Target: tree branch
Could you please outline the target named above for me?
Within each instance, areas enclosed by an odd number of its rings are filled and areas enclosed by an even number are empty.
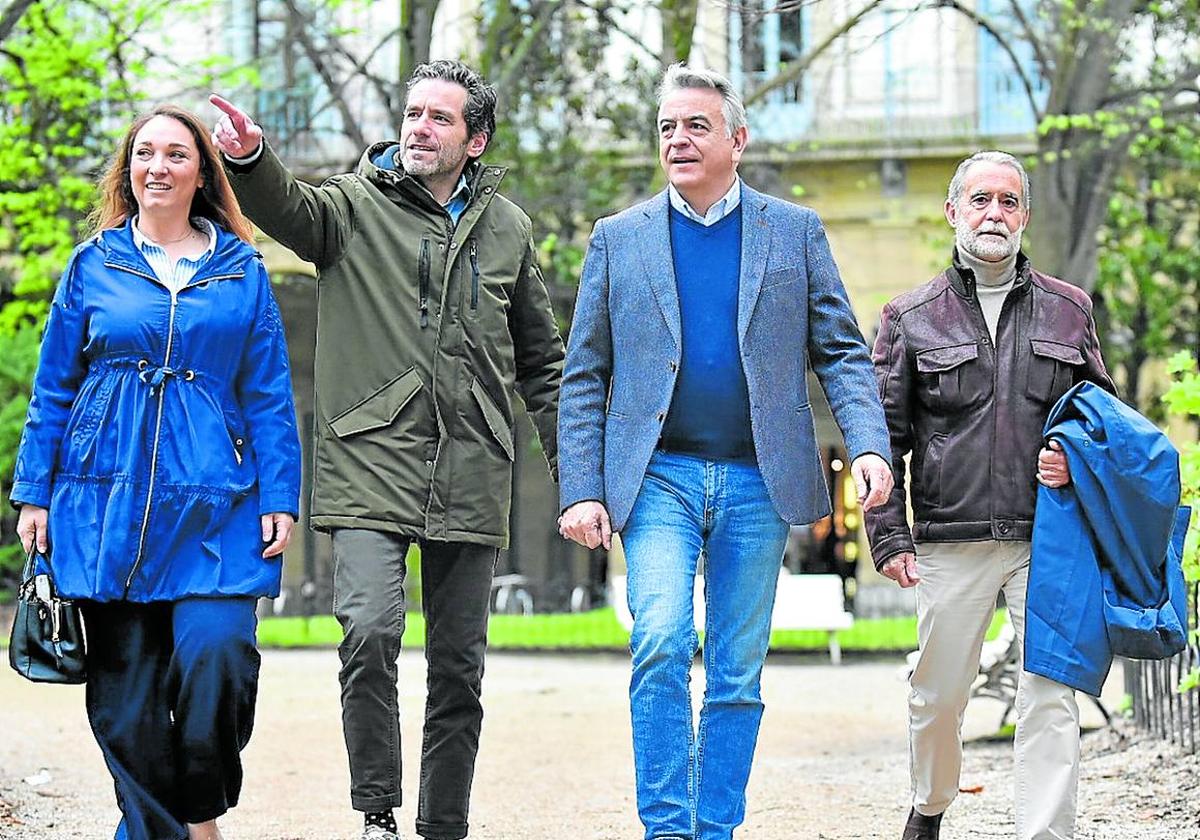
[[[1148,95],[1164,98],[1187,92],[1196,93],[1200,91],[1196,84],[1197,77],[1200,76],[1200,63],[1190,65],[1177,73],[1174,79],[1161,85],[1149,85],[1130,88],[1117,92],[1103,100],[1101,104],[1102,108],[1127,102]]]
[[[1033,112],[1040,119],[1042,115],[1042,110],[1038,105],[1031,80],[1025,70],[1014,49],[1007,39],[1002,35],[990,21],[971,8],[967,7],[957,0],[934,0],[933,8],[948,8],[958,12],[969,19],[994,38],[1008,56],[1020,80]]]
[[[1010,6],[1016,19],[1022,28],[1025,40],[1032,48],[1041,76],[1046,79],[1050,78],[1052,67],[1049,57],[1046,53],[1045,47],[1025,12],[1023,0],[1010,0]]]
[[[769,93],[798,79],[812,64],[818,58],[841,38],[856,27],[867,15],[882,4],[884,0],[871,0],[862,9],[842,23],[839,27],[827,35],[825,39],[794,62],[789,62],[786,69],[767,80],[744,97],[744,105],[749,106],[762,99]]]
[[[14,0],[0,15],[0,42],[4,41],[16,26],[24,14],[37,0]]]
[[[533,45],[545,30],[553,16],[560,8],[569,7],[570,3],[547,2],[543,4],[533,25],[526,30],[519,43],[513,47],[508,59],[493,83],[494,88],[499,91],[507,90],[512,86],[513,80],[520,71]]]
[[[343,123],[343,130],[358,148],[365,148],[368,142],[344,97],[333,95],[340,87],[325,60],[324,53],[317,49],[309,33],[317,28],[313,21],[297,7],[295,0],[283,0],[290,14],[302,23],[294,30],[305,54],[335,101]]]
[[[649,59],[656,64],[660,63],[661,59],[660,55],[646,46],[642,37],[629,31],[617,24],[606,4],[593,4],[583,0],[576,0],[577,5],[587,9],[594,13],[599,21],[615,32],[621,35],[633,46],[639,50]]]

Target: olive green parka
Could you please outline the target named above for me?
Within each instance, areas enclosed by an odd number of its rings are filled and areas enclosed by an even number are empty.
[[[396,143],[380,143],[366,149],[355,172],[333,177],[317,188],[294,179],[267,145],[258,160],[248,166],[228,165],[231,182],[244,211],[263,231],[318,268],[318,310],[315,367],[315,460],[309,524],[316,529],[359,528],[391,532],[422,539],[507,545],[515,442],[512,394],[519,393],[536,428],[552,474],[556,476],[556,413],[564,350],[532,242],[530,218],[496,190],[506,170],[472,161],[466,171],[471,198],[457,225],[420,182],[405,174],[395,158]]]

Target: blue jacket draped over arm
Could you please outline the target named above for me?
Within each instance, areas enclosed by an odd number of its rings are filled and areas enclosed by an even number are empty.
[[[1180,506],[1179,454],[1159,429],[1111,394],[1090,383],[1080,383],[1060,399],[1045,422],[1044,436],[1060,441],[1070,466],[1071,483],[1061,489],[1040,488],[1035,516],[1030,575],[1026,606],[1024,669],[1098,696],[1114,655],[1146,659],[1164,659],[1184,649],[1187,639],[1187,593],[1180,562],[1191,509]]]

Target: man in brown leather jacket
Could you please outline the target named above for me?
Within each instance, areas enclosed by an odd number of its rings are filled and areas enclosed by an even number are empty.
[[[1018,160],[1002,152],[980,152],[961,162],[950,184],[944,212],[957,237],[952,265],[930,282],[893,300],[884,309],[873,356],[891,438],[896,485],[888,502],[865,516],[876,568],[905,587],[916,586],[920,655],[912,676],[909,706],[913,801],[903,840],[937,840],[942,815],[958,792],[961,757],[961,716],[978,669],[980,646],[1002,590],[1019,640],[1022,636],[1037,483],[1057,488],[1070,480],[1066,460],[1056,443],[1043,447],[1042,428],[1052,406],[1074,383],[1087,380],[1113,391],[1099,351],[1089,296],[1079,288],[1035,271],[1019,247],[1030,216],[1028,178]],[[1061,840],[1072,837],[1078,772],[1078,708],[1071,688],[1022,671],[1017,699],[1016,768],[1016,835],[1019,840]],[[903,458],[911,452],[912,529],[908,526]]]

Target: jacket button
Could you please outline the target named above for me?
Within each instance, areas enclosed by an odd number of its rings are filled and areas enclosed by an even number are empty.
[[[450,247],[451,249],[455,249],[459,243],[455,242],[451,242]]]
[[[431,460],[427,460],[424,462],[427,467],[432,467],[433,465],[433,461]]]
[[[493,189],[489,186],[488,186],[484,188],[484,193],[490,193]]]
[[[1002,534],[1006,534],[1010,531],[1008,523],[1002,522],[999,526],[999,532]]]

